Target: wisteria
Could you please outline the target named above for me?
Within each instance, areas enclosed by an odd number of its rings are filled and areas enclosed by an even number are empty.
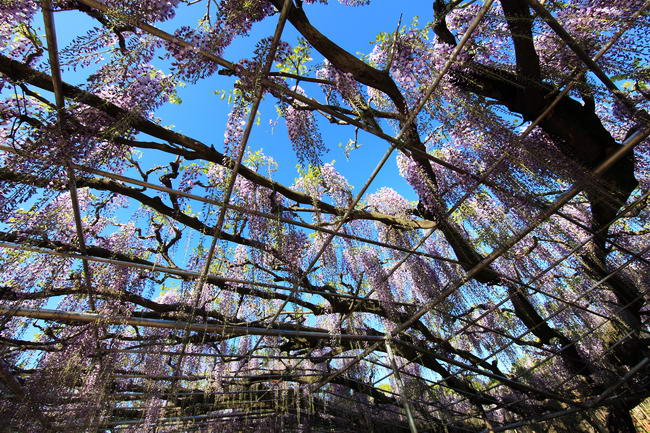
[[[300,161],[304,163],[311,163],[317,166],[320,162],[320,156],[325,152],[326,147],[323,141],[318,128],[316,118],[311,110],[301,105],[296,106],[292,105],[287,105],[284,110],[284,114],[288,136]]]
[[[325,65],[315,74],[320,78],[326,80],[331,81],[332,85],[324,85],[323,89],[329,101],[329,102],[340,103],[339,94],[347,104],[353,106],[358,105],[360,101],[359,88],[358,84],[351,74],[346,74],[339,71],[326,60],[325,61]]]
[[[650,429],[649,265],[650,107],[650,2],[646,0],[481,0],[390,3],[365,0],[102,0],[0,1],[0,419],[6,432],[281,432],[470,433],[520,431],[631,433]]]

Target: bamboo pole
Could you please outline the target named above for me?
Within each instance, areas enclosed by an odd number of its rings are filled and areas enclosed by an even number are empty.
[[[77,253],[31,246],[19,243],[0,241],[0,248],[4,248],[28,251],[64,257],[79,259],[85,259],[96,262],[128,267],[138,269],[149,272],[158,272],[190,278],[199,278],[201,273],[178,268],[171,268],[154,264],[146,264],[95,256],[85,255]],[[291,290],[291,288],[283,285],[232,278],[223,277],[215,274],[211,274],[207,277],[211,280],[221,283],[245,284],[259,287],[272,288],[280,290]],[[357,296],[316,290],[304,289],[297,290],[302,293],[313,294],[323,296],[330,296],[338,298],[367,301],[367,299]],[[402,303],[397,302],[396,305],[405,306],[413,306],[416,304]],[[294,301],[299,300],[294,297],[289,297]]]
[[[385,342],[386,352],[390,361],[391,366],[394,373],[395,378],[395,382],[397,386],[399,395],[407,417],[409,428],[412,433],[418,433],[417,427],[414,420],[410,403],[408,398],[405,393],[404,384],[401,377],[400,371],[396,363],[395,359],[390,342],[387,339]]]
[[[38,319],[92,323],[101,323],[119,325],[146,326],[155,328],[176,329],[187,329],[193,331],[209,333],[225,336],[240,336],[249,335],[270,336],[301,337],[323,339],[336,339],[358,341],[383,341],[384,336],[345,334],[331,334],[326,332],[310,331],[288,330],[273,328],[248,327],[202,323],[193,323],[159,319],[139,318],[124,316],[108,316],[92,313],[69,312],[60,310],[23,308],[8,308],[0,305],[0,314],[12,316]]]

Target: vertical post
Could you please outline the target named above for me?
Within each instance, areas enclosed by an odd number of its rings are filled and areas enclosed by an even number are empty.
[[[49,62],[52,76],[52,83],[57,111],[57,125],[60,135],[60,140],[64,139],[63,125],[65,121],[65,100],[58,51],[57,39],[52,7],[50,0],[40,0],[46,37]],[[69,191],[76,231],[78,248],[83,256],[82,261],[84,281],[88,295],[88,301],[91,312],[97,311],[93,289],[91,268],[87,257],[87,251],[84,234],[75,174],[70,160],[66,158],[65,163],[68,179]],[[100,332],[100,323],[95,323],[92,329],[97,355],[96,361],[99,367],[100,375],[104,373],[103,355],[101,351]],[[100,421],[101,412],[98,408],[89,418],[88,422],[91,427]],[[95,359],[91,362],[95,365]]]
[[[409,402],[404,392],[404,388],[400,373],[398,368],[396,364],[394,354],[389,340],[385,340],[386,352],[389,358],[390,362],[395,378],[395,380],[402,403],[408,420],[409,426],[411,433],[418,433],[414,420]]]

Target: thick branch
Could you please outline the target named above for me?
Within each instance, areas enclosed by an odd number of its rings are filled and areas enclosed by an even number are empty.
[[[312,25],[301,7],[291,5],[288,18],[291,23],[311,45],[331,62],[335,67],[343,72],[352,74],[357,81],[382,91],[388,95],[402,114],[406,111],[405,101],[397,86],[386,71],[376,69],[365,63],[342,48],[325,36]],[[270,0],[279,11],[283,5],[283,0]]]
[[[501,0],[501,4],[504,10],[511,36],[514,44],[517,68],[517,72],[522,80],[530,79],[534,82],[541,80],[540,65],[539,59],[534,46],[532,29],[533,19],[528,6],[525,0]]]

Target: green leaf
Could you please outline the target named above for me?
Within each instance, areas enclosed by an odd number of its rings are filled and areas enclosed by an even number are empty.
[[[182,99],[175,93],[174,93],[169,96],[169,102],[173,104],[180,104],[182,103]]]

